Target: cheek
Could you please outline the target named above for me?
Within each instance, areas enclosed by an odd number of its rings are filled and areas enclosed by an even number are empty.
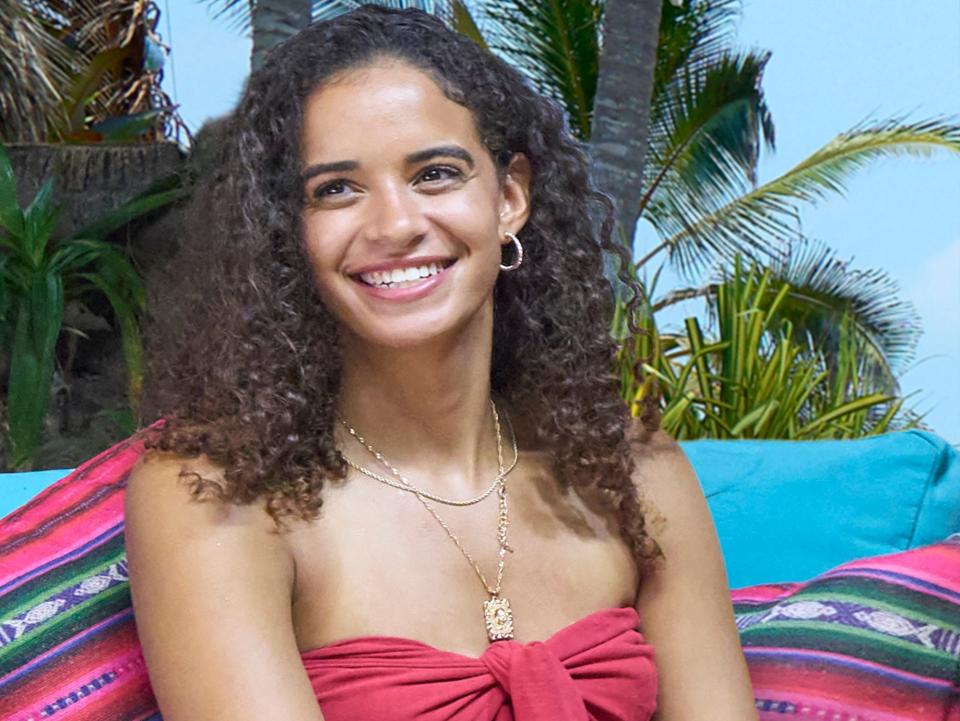
[[[433,209],[434,218],[437,223],[445,227],[452,237],[458,238],[470,247],[471,252],[495,252],[498,241],[498,221],[496,199],[484,192],[456,194],[441,200]]]
[[[315,286],[326,302],[329,296],[327,286],[330,282],[329,273],[331,269],[335,267],[335,258],[331,244],[322,240],[328,238],[328,234],[315,223],[304,220],[301,224],[301,236],[309,272]]]

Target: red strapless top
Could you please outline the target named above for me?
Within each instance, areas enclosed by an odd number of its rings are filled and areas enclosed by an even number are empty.
[[[326,721],[582,721],[649,721],[656,707],[657,678],[653,650],[638,630],[639,616],[633,608],[611,608],[597,611],[565,627],[545,641],[523,644],[509,640],[492,643],[479,658],[448,652],[415,640],[386,636],[367,636],[345,640],[302,653],[302,659]]]

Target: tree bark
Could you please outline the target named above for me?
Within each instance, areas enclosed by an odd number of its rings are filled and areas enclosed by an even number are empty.
[[[617,234],[623,231],[628,249],[632,251],[633,235],[637,220],[637,208],[643,187],[643,172],[649,129],[651,99],[653,88],[662,0],[606,0],[603,27],[603,43],[599,63],[599,75],[590,145],[594,176],[601,190],[610,195],[616,206]],[[608,277],[613,277],[613,268],[607,267]]]
[[[251,67],[253,71],[260,68],[266,54],[270,49],[309,25],[311,20],[312,0],[250,0],[251,9],[252,41]]]

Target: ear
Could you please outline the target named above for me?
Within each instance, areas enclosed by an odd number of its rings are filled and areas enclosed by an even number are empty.
[[[507,167],[500,191],[499,214],[499,236],[503,244],[511,242],[504,236],[507,232],[515,234],[519,232],[528,220],[530,213],[530,186],[532,174],[531,164],[526,156],[521,153],[514,153]]]

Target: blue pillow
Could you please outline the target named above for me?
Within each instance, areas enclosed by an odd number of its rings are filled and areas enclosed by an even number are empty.
[[[56,469],[30,472],[12,473],[0,473],[0,518],[4,517],[21,506],[48,486],[69,474],[72,469]]]
[[[682,444],[700,479],[716,524],[731,588],[808,579],[848,560],[901,551],[936,542],[960,530],[960,463],[957,452],[942,439],[928,432],[912,430],[856,440],[824,441],[690,441]]]

